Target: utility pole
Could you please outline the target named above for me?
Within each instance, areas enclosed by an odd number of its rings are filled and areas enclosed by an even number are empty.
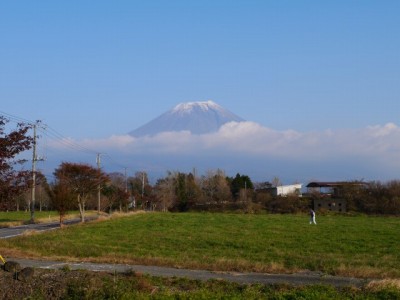
[[[127,173],[127,169],[125,166],[124,171],[125,169],[125,175],[124,173],[125,179],[125,192],[127,193],[128,192],[128,188]]]
[[[101,187],[100,182],[99,180],[98,187],[98,214],[100,214],[101,196]],[[97,160],[96,158],[98,170],[100,171],[101,165],[100,167],[101,161],[100,156],[101,158],[101,153],[97,153]]]
[[[245,181],[245,199],[247,202],[248,197],[247,199],[247,181]]]
[[[37,157],[37,148],[36,150],[37,142],[37,127],[40,122],[41,121],[36,121],[36,122],[33,126],[33,145],[32,166],[32,178],[31,199],[31,205],[30,209],[31,213],[31,218],[30,223],[34,223],[35,218],[34,214],[35,212],[35,208],[36,182],[36,162],[44,159],[40,158]]]
[[[141,194],[142,198],[143,201],[144,193],[144,184],[145,186],[144,181],[145,180],[144,175],[145,175],[143,171],[142,173],[142,196]]]

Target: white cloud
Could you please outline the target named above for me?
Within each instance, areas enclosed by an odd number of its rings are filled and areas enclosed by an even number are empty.
[[[112,136],[106,139],[94,140],[87,139],[80,141],[68,140],[58,145],[63,148],[67,144],[77,144],[89,149],[94,149],[98,152],[109,153],[117,159],[130,156],[135,157],[142,155],[157,157],[159,155],[164,157],[181,155],[197,157],[221,157],[221,162],[224,157],[235,157],[239,160],[244,157],[250,157],[254,160],[277,159],[281,161],[287,160],[293,162],[303,163],[312,162],[320,164],[330,164],[334,161],[349,162],[353,161],[361,166],[384,166],[392,171],[400,166],[400,128],[393,123],[371,126],[361,129],[315,131],[309,132],[300,132],[293,130],[280,131],[265,127],[253,122],[231,122],[222,126],[218,132],[200,135],[193,135],[188,131],[176,132],[166,132],[150,137],[135,138],[131,136]]]
[[[153,136],[137,138],[128,135],[120,136],[111,136],[110,138],[94,140],[87,139],[80,141],[69,139],[54,145],[56,147],[63,147],[67,144],[78,144],[90,149],[103,149],[101,151],[115,150],[123,152],[138,153],[164,153],[177,154],[191,152],[195,153],[203,151],[219,151],[258,155],[267,155],[281,157],[309,158],[316,157],[325,158],[340,155],[365,155],[370,156],[379,155],[396,154],[396,157],[400,157],[400,128],[391,122],[385,125],[370,126],[364,129],[335,131],[329,130],[320,132],[316,131],[303,133],[293,130],[279,131],[264,127],[257,123],[251,122],[230,122],[221,127],[219,131],[211,134],[193,135],[189,131],[173,132],[166,132]]]
[[[393,123],[387,123],[386,125],[382,126],[379,125],[373,126],[368,127],[367,130],[370,132],[371,136],[378,137],[382,136],[386,136],[395,133],[399,133],[400,129]]]

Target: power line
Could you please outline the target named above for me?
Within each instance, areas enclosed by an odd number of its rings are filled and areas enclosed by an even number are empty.
[[[55,140],[62,145],[71,149],[78,151],[84,152],[90,154],[95,154],[99,152],[81,145],[66,137],[54,129],[47,125],[46,125],[42,133],[51,139]]]
[[[104,156],[102,157],[109,159],[111,162],[112,163],[116,166],[122,169],[129,169],[126,166],[119,163],[112,158],[109,154],[105,153],[101,154]]]
[[[99,151],[94,150],[77,143],[70,138],[65,137],[65,136],[53,128],[46,124],[41,124],[41,126],[37,126],[37,129],[40,133],[39,137],[42,135],[46,137],[51,140],[55,141],[63,147],[76,151],[86,153],[92,155],[98,155]],[[8,119],[13,122],[20,123],[26,123],[30,125],[38,124],[39,121],[34,122],[30,120],[0,111],[0,115],[4,115]],[[127,167],[119,163],[115,160],[107,153],[102,153],[103,156],[109,160],[113,164],[118,167],[122,169],[127,169]]]
[[[30,120],[25,119],[21,117],[16,116],[11,114],[5,113],[7,112],[0,111],[0,114],[5,116],[6,117],[11,121],[18,123],[22,122],[24,123],[33,124],[36,122],[33,122]]]
[[[97,153],[98,152],[78,144],[64,136],[51,127],[43,124],[43,125],[37,128],[41,133],[45,135],[51,139],[57,140],[59,143],[71,149],[88,153],[93,154]],[[0,110],[0,114],[4,116],[8,119],[13,122],[20,123],[26,123],[33,126],[33,125],[38,123],[38,121],[34,122],[30,120],[10,114]]]

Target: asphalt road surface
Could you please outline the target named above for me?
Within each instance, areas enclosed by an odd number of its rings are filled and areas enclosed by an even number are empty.
[[[58,222],[53,222],[49,223],[46,223],[30,224],[13,227],[0,228],[0,239],[3,238],[9,238],[17,236],[22,234],[27,231],[45,231],[52,230],[60,228],[60,223]],[[62,223],[65,225],[69,225],[76,224],[80,222],[80,218],[66,220]]]
[[[263,284],[286,284],[299,286],[300,285],[311,285],[320,284],[331,285],[336,287],[353,286],[360,287],[369,282],[362,279],[332,276],[315,272],[307,272],[291,274],[276,274],[254,273],[224,272],[215,272],[204,270],[193,270],[151,266],[118,264],[105,264],[84,262],[78,263],[54,261],[8,258],[4,259],[19,262],[22,267],[28,267],[48,269],[60,269],[66,267],[71,270],[76,270],[83,269],[91,271],[116,272],[120,273],[129,272],[135,272],[160,277],[182,277],[192,279],[205,281],[210,279],[223,280],[244,284],[252,284],[256,283]]]

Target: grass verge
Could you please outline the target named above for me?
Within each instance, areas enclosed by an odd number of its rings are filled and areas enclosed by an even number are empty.
[[[29,211],[13,211],[9,212],[0,212],[0,228],[16,226],[22,225],[30,221],[31,215]],[[58,212],[54,211],[35,211],[35,223],[42,223],[55,222],[59,221],[59,216]],[[79,218],[79,212],[75,211],[68,211],[65,217],[65,220],[76,218]],[[89,211],[86,215],[97,214],[93,211]]]

